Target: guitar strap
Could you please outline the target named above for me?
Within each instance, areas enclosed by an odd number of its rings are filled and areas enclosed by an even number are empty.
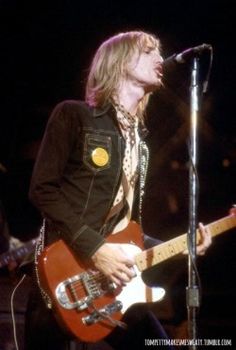
[[[124,208],[126,201],[125,195],[122,200],[119,203],[112,207],[105,220],[105,224],[113,217],[119,213],[120,213],[123,208]],[[127,181],[124,172],[122,174],[122,184],[125,189],[127,185]]]
[[[45,291],[41,285],[38,268],[38,258],[41,254],[45,247],[45,238],[46,224],[46,220],[44,217],[43,221],[40,231],[39,237],[36,243],[35,254],[34,258],[35,264],[35,274],[37,283],[40,290],[41,295],[47,306],[50,310],[52,307],[52,301],[48,294]]]
[[[145,185],[147,174],[148,167],[149,161],[149,150],[147,145],[145,141],[141,140],[139,146],[139,157],[140,161],[139,166],[139,210],[139,221],[141,228],[142,226],[142,209],[143,199],[145,191]]]
[[[149,158],[149,151],[147,146],[145,142],[144,141],[140,141],[139,146],[139,160],[138,171],[137,171],[139,179],[139,221],[141,225],[141,219],[142,207],[143,197],[145,192],[144,190],[147,173]],[[105,224],[113,217],[119,214],[124,208],[127,202],[125,196],[124,196],[122,200],[119,203],[112,207],[105,220]],[[122,184],[124,189],[124,193],[126,193],[128,189],[128,186],[127,179],[124,172],[122,174]]]

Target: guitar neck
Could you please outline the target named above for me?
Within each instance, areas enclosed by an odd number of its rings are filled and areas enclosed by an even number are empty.
[[[18,261],[25,257],[28,254],[32,252],[37,241],[37,239],[34,239],[30,241],[15,249],[4,253],[0,255],[0,268],[1,268],[8,265],[10,261]]]
[[[154,247],[137,254],[135,258],[136,264],[139,270],[143,271],[181,253],[187,249],[187,234],[185,233],[175,238],[160,244]],[[230,215],[207,225],[206,226],[210,231],[212,237],[216,236],[236,226],[236,215]],[[197,242],[199,242],[200,237],[200,233],[197,228]]]

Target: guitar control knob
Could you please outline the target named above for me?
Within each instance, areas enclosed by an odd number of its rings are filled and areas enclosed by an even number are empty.
[[[104,308],[96,310],[89,315],[85,317],[82,318],[82,322],[87,325],[92,325],[102,320],[107,319],[109,322],[109,317],[113,314],[117,312],[121,311],[122,307],[123,307],[122,302],[121,302],[118,300],[114,302],[114,303],[106,305]]]

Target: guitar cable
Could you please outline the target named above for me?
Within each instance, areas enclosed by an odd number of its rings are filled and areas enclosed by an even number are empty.
[[[15,318],[14,305],[14,300],[15,294],[17,290],[21,285],[25,279],[26,278],[26,274],[24,274],[13,290],[11,294],[10,302],[11,314],[12,323],[13,329],[13,334],[15,346],[16,350],[19,350],[19,348],[17,336],[16,322]],[[101,316],[102,319],[105,319],[114,326],[118,326],[124,329],[127,329],[127,325],[126,323],[112,318],[112,317],[108,315],[104,312],[100,311],[92,304],[91,306],[97,314]]]
[[[19,287],[23,282],[26,277],[26,274],[24,274],[13,290],[13,291],[11,295],[10,302],[11,310],[11,314],[13,330],[14,341],[16,349],[17,350],[19,350],[18,342],[17,337],[16,323],[14,311],[14,297],[16,292]]]

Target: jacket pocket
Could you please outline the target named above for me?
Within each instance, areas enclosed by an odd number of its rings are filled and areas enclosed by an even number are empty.
[[[109,168],[111,163],[111,150],[112,146],[111,137],[109,136],[97,134],[86,133],[85,136],[83,156],[83,160],[84,164],[94,172],[97,172],[102,171]]]

